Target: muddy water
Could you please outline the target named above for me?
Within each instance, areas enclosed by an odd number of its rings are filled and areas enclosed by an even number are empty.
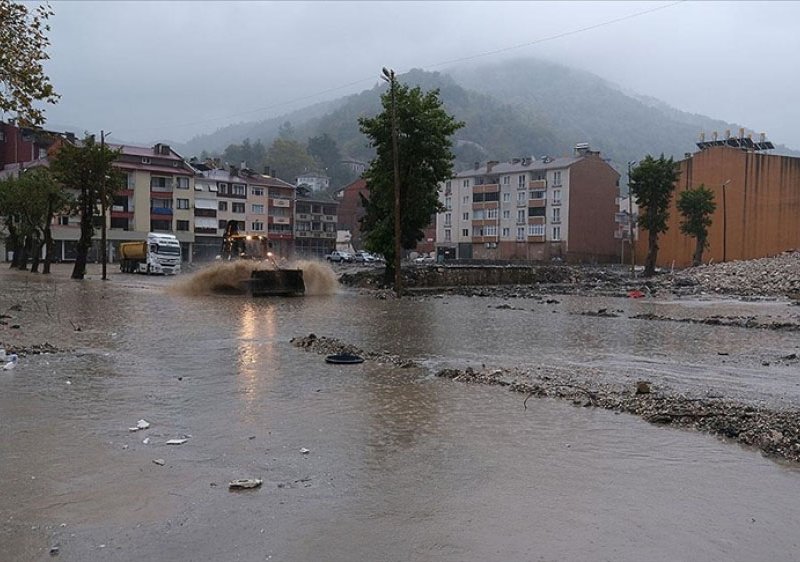
[[[177,279],[114,275],[109,283],[32,280],[4,273],[0,277],[0,311],[19,301],[19,334],[0,330],[0,341],[44,339],[74,348],[77,353],[27,358],[12,372],[0,372],[0,560],[42,560],[55,544],[64,560],[671,560],[795,560],[800,540],[800,522],[795,515],[800,472],[709,436],[651,426],[630,416],[533,399],[523,410],[520,396],[497,388],[467,386],[431,377],[429,370],[398,369],[367,363],[352,367],[326,365],[320,356],[291,347],[289,338],[311,332],[338,337],[361,347],[412,356],[431,368],[445,364],[547,365],[596,371],[600,377],[638,377],[641,373],[691,390],[755,394],[758,400],[792,403],[798,399],[797,366],[774,359],[797,350],[796,334],[582,316],[574,313],[602,308],[675,315],[744,314],[743,309],[768,318],[794,313],[781,303],[647,302],[559,296],[559,303],[513,302],[520,310],[495,309],[502,301],[455,297],[382,301],[347,291],[298,299],[247,300],[237,296],[185,296],[168,289]],[[246,476],[264,479],[261,489],[231,494],[226,482]],[[127,431],[141,417],[153,423],[147,431]],[[169,447],[165,440],[185,436],[187,444]],[[76,312],[80,306],[89,310],[88,320]]]

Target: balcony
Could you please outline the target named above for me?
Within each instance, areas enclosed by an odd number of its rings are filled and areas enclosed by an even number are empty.
[[[544,190],[548,187],[547,186],[546,180],[532,180],[530,181],[529,182],[529,189]]]
[[[528,203],[530,207],[538,208],[542,208],[546,207],[546,200],[544,199],[531,199]]]
[[[286,208],[290,208],[291,204],[291,200],[287,199],[274,198],[270,200],[270,205],[274,207]]]
[[[286,225],[291,224],[291,219],[288,217],[270,217],[271,223],[274,224],[279,224]]]
[[[484,184],[482,185],[476,185],[473,189],[473,193],[491,193],[500,191],[500,184]]]
[[[171,189],[170,191],[151,191],[150,195],[151,199],[172,200],[173,196]]]
[[[195,226],[194,231],[197,234],[202,234],[215,235],[217,234],[217,230],[216,228],[206,227],[201,227]]]
[[[210,217],[215,218],[217,215],[217,211],[214,209],[204,209],[195,207],[194,212],[194,217]]]
[[[173,209],[171,208],[155,207],[151,208],[151,215],[159,215],[172,216],[173,214]]]

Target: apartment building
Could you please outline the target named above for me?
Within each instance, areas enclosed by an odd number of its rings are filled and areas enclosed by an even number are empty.
[[[184,260],[191,261],[194,239],[192,210],[194,202],[194,170],[168,145],[159,143],[152,147],[144,147],[109,144],[110,148],[121,150],[120,156],[114,164],[125,176],[123,187],[116,192],[106,217],[107,237],[109,244],[109,260],[114,261],[119,255],[120,242],[145,240],[148,232],[162,232],[175,234],[181,243]],[[75,260],[77,243],[80,236],[79,217],[63,215],[57,217],[52,231],[58,260]],[[100,234],[99,228],[95,235],[95,244],[89,257],[93,260],[99,259],[99,245]]]
[[[716,207],[709,230],[708,247],[704,253],[704,261],[718,262],[761,258],[800,248],[800,158],[766,153],[761,151],[772,147],[770,143],[756,143],[740,131],[740,136],[699,143],[701,150],[678,162],[680,173],[669,209],[668,230],[658,238],[657,265],[661,267],[687,267],[691,265],[696,241],[680,232],[681,216],[676,207],[679,191],[703,185],[714,192]],[[637,263],[642,263],[647,253],[647,231],[640,231],[637,246]]]
[[[330,185],[330,178],[326,175],[315,172],[308,172],[301,175],[296,178],[296,187],[305,187],[313,191],[318,191],[327,190]]]
[[[305,190],[298,190],[295,206],[294,228],[294,242],[295,252],[298,257],[306,257],[321,258],[336,249],[338,203],[330,197],[319,193],[310,193]]]
[[[440,199],[446,210],[436,216],[436,252],[443,259],[516,260],[543,261],[559,258],[570,261],[613,261],[619,252],[615,238],[619,174],[586,144],[577,144],[571,157],[515,158],[508,162],[489,161],[484,166],[477,162],[472,169],[461,172],[441,185]]]

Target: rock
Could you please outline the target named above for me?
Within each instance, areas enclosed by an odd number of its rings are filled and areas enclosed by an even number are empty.
[[[233,490],[236,489],[250,489],[259,487],[262,485],[263,481],[260,479],[251,478],[253,479],[240,479],[234,480],[229,483],[229,489]]]
[[[639,395],[644,394],[651,394],[651,384],[647,381],[641,380],[636,382],[635,394]]]

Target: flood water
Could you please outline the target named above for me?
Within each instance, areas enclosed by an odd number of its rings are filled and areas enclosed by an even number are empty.
[[[610,380],[648,379],[692,393],[711,392],[790,407],[800,402],[798,365],[778,359],[800,349],[796,333],[626,319],[641,312],[684,317],[716,314],[798,319],[796,309],[780,302],[670,301],[557,296],[558,303],[449,296],[384,301],[346,289],[304,298],[252,300],[241,296],[188,296],[169,288],[179,280],[114,274],[109,281],[71,282],[58,273],[51,280],[24,274],[0,273],[0,311],[20,302],[18,334],[2,326],[0,341],[48,342],[74,349],[75,353],[27,357],[14,371],[0,372],[0,560],[43,560],[56,544],[63,560],[511,561],[516,560],[712,561],[797,560],[800,520],[796,517],[800,470],[762,457],[758,452],[693,432],[652,426],[635,417],[549,400],[529,400],[499,387],[461,384],[431,376],[443,365],[538,366],[589,371]],[[327,365],[322,356],[293,347],[288,340],[311,333],[335,337],[368,350],[383,350],[421,361],[423,369],[404,369],[367,362],[356,366]],[[263,478],[261,489],[228,492],[228,481],[238,478]],[[621,318],[595,318],[577,314],[602,308],[621,311]],[[145,431],[127,431],[142,417],[153,425]],[[165,445],[168,439],[186,437],[185,445]],[[523,310],[494,309],[505,301]]]

